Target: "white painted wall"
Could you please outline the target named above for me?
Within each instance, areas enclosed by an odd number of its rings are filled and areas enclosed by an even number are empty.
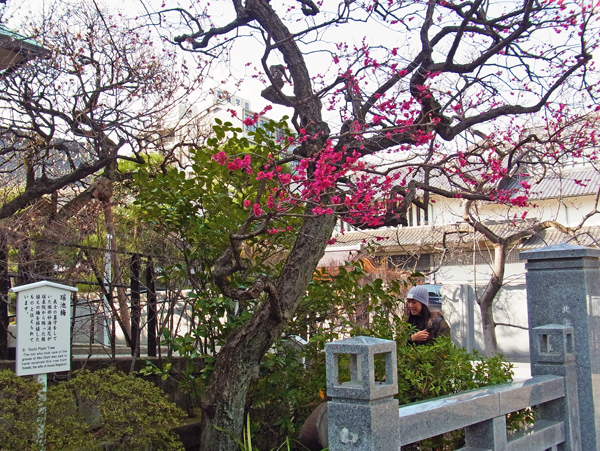
[[[455,343],[470,351],[475,350],[483,352],[484,348],[480,309],[476,302],[472,284],[462,283],[448,283],[442,285],[442,306],[443,314],[451,328],[452,338]],[[510,283],[505,285],[501,290],[494,304],[493,310],[495,319],[498,322],[527,327],[528,318],[527,313],[526,291],[524,280],[515,279]],[[527,359],[529,355],[529,336],[527,330],[515,327],[497,326],[496,331],[499,352],[509,359]]]
[[[508,208],[501,205],[490,203],[478,203],[477,210],[482,220],[502,220],[519,218],[527,211],[527,218],[536,218],[542,221],[555,220],[566,226],[577,226],[587,213],[594,210],[595,197],[591,195],[558,199],[550,199],[531,202],[535,205],[525,208],[516,207]],[[462,222],[462,199],[447,199],[434,197],[435,203],[430,207],[429,221],[430,225],[444,225]],[[600,215],[595,215],[586,221],[585,225],[600,225]]]

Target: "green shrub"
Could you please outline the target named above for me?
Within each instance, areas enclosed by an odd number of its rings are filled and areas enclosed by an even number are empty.
[[[325,368],[324,355],[321,353],[312,360],[309,368],[305,367],[301,362],[299,353],[280,342],[273,349],[265,358],[261,367],[259,376],[249,391],[247,399],[248,411],[252,424],[252,431],[253,443],[261,450],[269,450],[277,447],[288,437],[296,437],[304,421],[317,406],[325,400]]]
[[[39,397],[42,385],[29,378],[17,377],[12,371],[0,371],[0,444],[2,450],[11,451],[38,451],[41,447],[34,439],[34,435],[40,425],[41,419]]]
[[[66,383],[59,383],[48,388],[46,403],[46,412],[47,410],[45,429],[46,451],[101,451],[101,446],[94,436],[91,429],[77,408],[75,395]]]
[[[248,410],[252,423],[252,439],[254,446],[261,450],[273,449],[288,437],[296,437],[303,423],[317,405],[326,400],[326,377],[324,356],[321,340],[314,340],[300,353],[280,343],[265,357],[258,379],[252,386],[248,396]],[[402,340],[397,340],[399,403],[405,404],[456,393],[488,385],[510,382],[512,378],[512,365],[498,356],[490,358],[469,352],[454,345],[448,337],[442,337],[431,346],[413,346]],[[452,450],[463,446],[463,433],[459,431],[421,442],[414,450]],[[344,363],[344,356],[340,356],[340,379],[349,380],[349,365]],[[384,375],[384,360],[378,362],[375,374]],[[299,360],[301,356],[309,356],[306,367]],[[522,421],[520,414],[512,414],[516,421]]]
[[[48,387],[45,404],[46,418],[44,429],[45,450],[50,451],[97,451],[107,448],[116,451],[148,451],[152,450],[171,451],[184,451],[183,446],[172,429],[184,418],[185,413],[169,401],[159,388],[144,380],[109,368],[98,371],[80,371],[69,381]],[[1,371],[0,379],[0,451],[37,451],[42,448],[36,437],[42,419],[40,397],[41,385],[30,378],[18,377],[10,371]],[[98,414],[85,417],[84,411]]]
[[[457,393],[485,386],[510,382],[513,374],[511,364],[503,360],[501,355],[490,357],[480,356],[477,352],[471,353],[454,345],[449,337],[439,337],[432,346],[419,346],[407,345],[405,341],[398,344],[398,376],[399,392],[397,396],[401,405]],[[408,451],[416,450],[423,451],[442,451],[459,449],[464,446],[464,432],[460,430],[424,440],[412,446],[402,447]]]
[[[142,379],[119,372],[111,368],[97,371],[80,371],[67,385],[75,395],[79,406],[84,405],[98,410],[100,416],[98,424],[92,419],[90,423],[98,440],[112,444],[112,449],[125,451],[140,450],[183,451],[183,446],[172,429],[185,417],[185,413],[168,400],[158,387]]]
[[[479,356],[476,352],[470,353],[465,350],[454,345],[449,337],[439,337],[432,346],[414,346],[401,343],[397,346],[398,358],[398,376],[399,392],[397,396],[401,404],[413,402],[456,393],[484,386],[509,382],[512,380],[512,365],[502,360],[502,356],[490,357]]]
[[[276,342],[264,358],[258,375],[247,395],[247,409],[251,422],[251,430],[246,432],[252,437],[252,445],[261,450],[276,449],[290,437],[296,437],[305,420],[318,405],[326,400],[325,344],[345,336],[367,335],[396,341],[398,349],[398,369],[399,391],[397,396],[401,404],[418,401],[492,384],[508,382],[512,379],[511,366],[500,357],[486,358],[457,347],[447,338],[440,339],[432,346],[416,346],[408,345],[411,328],[400,313],[404,310],[399,294],[407,291],[410,280],[393,280],[385,282],[366,273],[360,261],[330,272],[318,270],[305,296],[285,332],[287,336]],[[180,337],[166,336],[175,349],[192,361],[198,354],[196,340],[204,335],[194,332]],[[310,336],[310,342],[300,350],[289,341],[289,336]],[[186,386],[202,391],[201,376],[188,380]],[[147,371],[166,376],[165,368],[148,367]],[[211,374],[212,362],[207,361],[204,376]],[[384,374],[382,361],[376,370],[378,376]],[[446,447],[447,441],[440,445],[440,450]],[[461,439],[450,437],[451,442]]]
[[[512,381],[512,367],[499,356],[488,358],[455,346],[448,337],[441,337],[431,346],[414,346],[408,344],[412,329],[402,318],[403,304],[395,294],[403,289],[402,283],[384,285],[380,279],[365,282],[361,264],[340,268],[336,276],[320,273],[313,281],[305,298],[287,332],[291,335],[311,330],[310,343],[301,352],[285,345],[284,340],[276,343],[263,361],[259,376],[248,394],[248,410],[252,423],[253,444],[262,450],[272,449],[289,437],[296,437],[305,420],[318,404],[326,400],[326,377],[324,351],[325,344],[345,336],[364,335],[393,340],[397,343],[399,399],[401,405],[494,384]],[[426,450],[431,449],[444,450],[455,449],[462,440],[462,433],[458,432],[423,442],[416,449]],[[352,320],[354,313],[366,305],[369,313],[369,326],[360,326]],[[340,355],[340,379],[349,381],[349,366]],[[376,375],[379,379],[385,374],[384,363],[376,360]],[[299,362],[304,357],[306,365]]]

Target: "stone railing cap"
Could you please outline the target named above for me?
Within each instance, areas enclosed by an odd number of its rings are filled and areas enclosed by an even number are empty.
[[[346,339],[337,341],[327,344],[340,345],[373,345],[385,343],[389,343],[392,341],[373,337],[363,336],[357,336]]]
[[[574,329],[573,326],[569,326],[558,324],[549,324],[541,326],[535,327],[534,326],[533,331],[545,332],[543,331],[560,331],[573,332]]]
[[[556,259],[567,258],[590,257],[600,257],[600,249],[598,249],[564,243],[563,243],[540,248],[542,249],[536,249],[520,252],[519,257],[520,260],[537,260]]]

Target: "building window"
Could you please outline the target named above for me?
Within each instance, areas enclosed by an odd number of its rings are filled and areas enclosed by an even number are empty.
[[[265,129],[265,128],[268,123],[268,121],[266,120],[261,119],[260,121],[259,119],[260,128]],[[273,137],[273,133],[271,131],[267,131],[265,130],[267,135],[270,137]]]
[[[246,131],[249,132],[255,132],[257,128],[256,124],[252,125],[246,125]],[[250,113],[245,113],[244,118],[247,119],[253,119],[254,117],[254,115]]]
[[[387,265],[389,268],[410,270],[414,270],[424,272],[428,272],[431,268],[431,254],[406,254],[404,255],[393,255],[387,256]]]

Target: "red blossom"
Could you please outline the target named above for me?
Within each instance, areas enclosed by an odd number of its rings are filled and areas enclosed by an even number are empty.
[[[247,118],[243,120],[243,124],[249,127],[254,125],[258,122],[259,116],[256,112],[252,117],[247,117]]]
[[[524,207],[528,205],[528,198],[525,196],[518,196],[510,199],[510,203],[515,206]]]
[[[385,118],[384,116],[376,115],[374,115],[373,120],[373,125],[377,125],[382,122]]]
[[[225,165],[227,163],[228,159],[228,158],[224,151],[220,151],[216,154],[212,154],[212,159],[216,161],[217,163],[221,165]]]
[[[526,190],[530,190],[531,189],[531,185],[526,181],[522,181],[521,183],[520,181],[520,185]]]

